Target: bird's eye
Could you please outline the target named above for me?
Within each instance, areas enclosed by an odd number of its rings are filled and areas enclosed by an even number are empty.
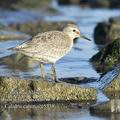
[[[73,32],[76,32],[75,28],[74,30],[73,28]]]

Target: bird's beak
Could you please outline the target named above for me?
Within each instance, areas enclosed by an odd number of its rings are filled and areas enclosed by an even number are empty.
[[[90,41],[92,40],[83,35],[80,35],[80,38],[86,39],[86,40]]]

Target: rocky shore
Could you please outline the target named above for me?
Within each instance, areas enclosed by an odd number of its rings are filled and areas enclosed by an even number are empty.
[[[58,0],[58,2],[61,6],[62,5],[77,4],[82,6],[85,7],[99,8],[100,7],[107,8],[105,7],[110,8],[120,8],[120,1],[118,0]]]

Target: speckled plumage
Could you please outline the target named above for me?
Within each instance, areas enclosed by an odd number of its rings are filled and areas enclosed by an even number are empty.
[[[44,69],[44,68],[43,64],[50,63],[52,63],[52,70],[54,74],[54,80],[57,81],[57,77],[55,67],[56,60],[57,61],[68,53],[71,49],[73,45],[73,40],[76,38],[80,37],[80,31],[78,27],[76,25],[72,24],[68,24],[63,30],[64,31],[52,31],[41,33],[39,33],[30,40],[29,40],[25,42],[20,45],[17,46],[13,49],[24,54],[40,62],[40,66],[43,77],[45,78]]]
[[[40,33],[36,35],[36,36],[32,38],[33,39],[22,44],[17,46],[16,49],[17,50],[22,53],[35,59],[36,60],[37,60],[44,63],[54,63],[66,54],[71,49],[73,45],[73,41],[69,36],[62,32],[58,31],[50,31],[48,32]]]

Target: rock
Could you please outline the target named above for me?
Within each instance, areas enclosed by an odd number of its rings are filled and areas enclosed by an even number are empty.
[[[28,9],[32,8],[30,9],[37,8],[42,8],[40,7],[44,8],[50,6],[51,0],[45,0],[39,1],[41,0],[36,0],[32,1],[34,0],[29,0],[29,3],[28,0],[23,0],[25,1],[21,0],[0,0],[0,4],[1,2],[0,7],[7,9],[11,9],[14,10],[18,9],[17,10],[21,8],[30,8]]]
[[[120,59],[120,38],[115,40],[104,48],[100,50],[97,54],[93,56],[90,60],[92,63],[94,67],[98,72],[103,73],[104,73],[111,69],[118,63],[119,63]]]
[[[7,30],[0,30],[0,40],[12,40],[16,39],[14,40],[19,39],[26,39],[30,38],[30,36],[24,33],[19,32],[15,31]]]
[[[60,30],[68,23],[74,23],[70,21],[66,22],[51,22],[43,21],[39,21],[37,22],[30,22],[22,24],[10,24],[9,27],[16,30],[27,33],[27,34],[34,35],[39,32],[42,32],[51,31],[51,27],[53,31],[54,30]]]
[[[120,1],[118,0],[58,0],[58,4],[63,5],[76,4],[80,4],[82,6],[87,6],[95,8],[100,7],[105,7],[109,8],[107,7],[112,8],[120,8]]]
[[[58,0],[58,4],[61,5],[76,4],[79,4],[80,2],[80,0]]]
[[[0,0],[0,7],[6,8],[9,9],[7,8],[12,8],[12,5],[17,3],[21,1],[19,0]]]
[[[81,0],[80,3],[81,5],[88,6],[95,8],[100,7],[110,7],[110,0]]]
[[[109,102],[101,104],[95,105],[97,106],[91,107],[91,109],[90,110],[92,114],[103,113],[120,113],[120,94],[119,93],[120,89],[119,89],[115,89],[119,87],[120,88],[120,75],[118,78],[114,80],[114,81],[111,85],[107,86],[109,87],[105,89],[105,92],[109,98],[110,99]],[[116,85],[118,86],[115,86]]]
[[[106,77],[105,81],[104,82],[108,83],[104,89],[104,92],[110,100],[109,102],[101,104],[98,104],[92,107],[91,107],[90,111],[91,109],[91,114],[103,113],[104,112],[109,113],[113,112],[111,113],[120,113],[120,93],[119,95],[120,87],[120,64],[116,65],[115,69],[109,72],[100,79],[100,82],[103,78],[103,77],[105,78]],[[112,78],[112,79],[114,80],[110,81],[108,80]]]
[[[5,102],[16,103],[27,102],[27,103],[35,101],[35,102],[44,103],[44,104],[47,103],[52,102],[50,103],[60,102],[60,101],[64,103],[65,101],[72,102],[83,101],[81,100],[87,101],[96,100],[96,90],[93,88],[81,88],[81,87],[77,85],[73,85],[65,83],[58,83],[50,82],[43,80],[23,80],[18,78],[12,77],[0,77],[0,103],[7,103]]]
[[[96,44],[101,45],[101,44],[104,45],[109,43],[113,41],[118,38],[120,38],[120,17],[113,17],[115,18],[110,18],[108,22],[104,22],[98,23],[96,27],[95,28],[94,36],[95,42]]]

